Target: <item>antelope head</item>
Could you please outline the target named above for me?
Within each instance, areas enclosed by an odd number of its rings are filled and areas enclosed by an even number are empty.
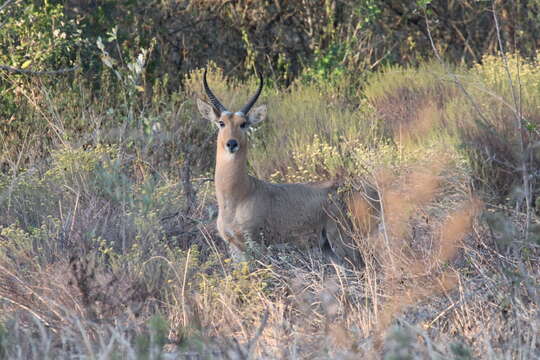
[[[254,125],[264,120],[267,112],[266,105],[259,106],[252,109],[262,90],[263,84],[262,74],[259,72],[259,77],[260,83],[257,91],[242,109],[234,113],[226,109],[209,88],[206,77],[206,69],[203,76],[203,85],[205,92],[211,103],[211,105],[197,98],[198,108],[202,116],[217,125],[219,129],[217,144],[218,153],[223,151],[228,154],[233,155],[247,148],[247,132],[250,126]]]

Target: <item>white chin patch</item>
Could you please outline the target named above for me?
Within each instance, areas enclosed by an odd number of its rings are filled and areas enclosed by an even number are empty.
[[[232,151],[227,148],[225,148],[225,152],[228,156],[233,157],[234,157],[235,154],[239,151],[240,147],[239,146],[235,148]]]

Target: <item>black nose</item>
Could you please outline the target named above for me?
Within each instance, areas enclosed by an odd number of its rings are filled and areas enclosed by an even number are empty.
[[[238,144],[237,140],[232,139],[228,141],[226,145],[229,150],[229,151],[233,152],[238,148]]]

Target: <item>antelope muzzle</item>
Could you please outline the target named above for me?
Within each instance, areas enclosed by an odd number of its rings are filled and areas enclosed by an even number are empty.
[[[238,141],[234,139],[231,139],[227,141],[226,146],[227,150],[232,154],[236,153],[240,148]]]

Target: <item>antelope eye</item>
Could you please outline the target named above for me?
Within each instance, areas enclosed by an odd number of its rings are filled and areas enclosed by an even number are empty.
[[[223,121],[219,121],[218,123],[220,128],[224,128],[225,127],[225,123]]]
[[[243,122],[240,126],[240,128],[245,129],[247,126],[247,122]]]

